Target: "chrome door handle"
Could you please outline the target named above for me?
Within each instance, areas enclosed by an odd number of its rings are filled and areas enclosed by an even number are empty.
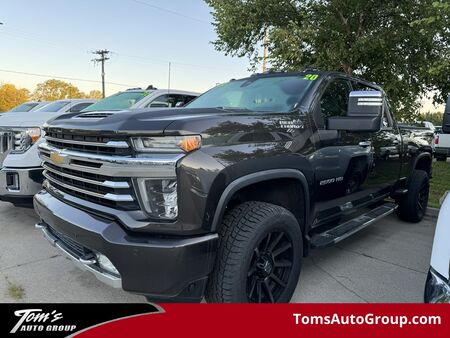
[[[361,147],[367,147],[371,146],[371,142],[369,141],[362,141],[357,144]]]

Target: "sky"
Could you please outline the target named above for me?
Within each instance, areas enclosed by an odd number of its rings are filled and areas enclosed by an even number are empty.
[[[209,7],[201,0],[46,0],[0,0],[0,47],[0,83],[10,83],[33,90],[36,84],[57,76],[62,77],[101,81],[101,68],[90,60],[95,57],[90,53],[101,48],[112,51],[111,58],[106,64],[106,81],[115,83],[106,85],[106,91],[108,95],[130,87],[146,87],[151,84],[158,88],[167,88],[169,80],[169,62],[171,62],[170,88],[203,92],[219,83],[227,82],[231,79],[248,76],[248,58],[233,58],[215,50],[211,42],[216,39]],[[72,83],[85,92],[96,89],[101,90],[101,83],[61,79]],[[41,77],[25,74],[19,74],[6,71],[40,74],[49,76]]]
[[[86,92],[101,88],[100,66],[90,61],[95,57],[90,52],[101,49],[109,49],[112,53],[106,64],[106,95],[132,87],[146,87],[151,84],[158,88],[167,88],[169,81],[169,62],[171,63],[170,88],[203,92],[219,83],[227,82],[232,78],[248,77],[248,58],[233,58],[215,50],[212,43],[217,37],[212,24],[211,10],[203,0],[9,0],[0,0],[0,48],[0,84],[10,83],[33,90],[36,84],[51,78],[61,77]],[[430,100],[424,100],[422,111],[442,111],[444,107],[434,107]],[[19,74],[14,72],[30,73],[43,75]],[[73,79],[91,80],[82,81]]]

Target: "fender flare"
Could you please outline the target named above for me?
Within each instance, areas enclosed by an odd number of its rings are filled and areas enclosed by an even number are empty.
[[[273,169],[261,171],[240,177],[231,182],[224,190],[218,202],[218,203],[211,226],[211,231],[216,232],[220,222],[225,212],[226,206],[236,192],[241,189],[252,184],[279,178],[290,178],[297,179],[302,185],[305,198],[305,225],[308,224],[310,208],[310,199],[307,179],[301,171],[294,169]]]
[[[423,158],[427,157],[430,161],[430,174],[432,170],[432,164],[433,162],[431,154],[427,152],[423,152],[417,156],[414,160],[413,165],[413,169],[414,171],[416,167],[418,162]]]

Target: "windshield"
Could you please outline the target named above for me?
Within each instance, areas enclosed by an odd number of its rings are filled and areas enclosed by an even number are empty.
[[[68,104],[71,102],[67,101],[56,101],[51,103],[50,103],[36,110],[36,112],[41,112],[39,111],[48,112],[58,112]]]
[[[315,79],[317,79],[317,75],[312,76],[304,75],[257,77],[238,80],[233,80],[225,84],[217,86],[199,97],[191,103],[186,106],[189,108],[232,108],[244,109],[252,111],[269,112],[289,112],[295,109],[298,104],[304,96]]]
[[[82,110],[81,112],[106,111],[117,111],[127,109],[129,108],[145,97],[149,95],[150,91],[145,91],[133,92],[121,92],[108,97]]]
[[[38,103],[24,103],[10,110],[9,112],[27,112],[29,111],[38,105]]]

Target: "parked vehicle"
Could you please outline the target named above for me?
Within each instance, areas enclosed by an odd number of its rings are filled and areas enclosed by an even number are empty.
[[[154,108],[168,108],[177,106],[178,107],[185,105],[197,97],[200,94],[193,92],[179,90],[157,89],[150,85],[146,90],[139,88],[135,88],[120,92],[106,98],[83,110],[86,114],[82,116],[96,116],[99,112],[102,117],[109,112],[109,114],[127,109]]]
[[[16,205],[31,205],[32,198],[42,187],[43,178],[42,173],[41,160],[38,155],[38,150],[37,146],[43,141],[42,137],[43,133],[41,128],[47,120],[63,114],[78,112],[97,101],[96,100],[86,99],[78,99],[74,100],[60,100],[49,103],[34,111],[22,112],[10,112],[4,115],[0,119],[0,200],[10,202]]]
[[[433,145],[435,140],[436,130],[434,126],[431,122],[424,121],[422,122],[418,122],[410,124],[399,124],[400,129],[405,133],[410,133],[412,138],[421,139],[426,142],[429,146],[433,148]]]
[[[431,265],[426,282],[425,293],[425,303],[450,303],[450,278],[449,274],[450,260],[450,248],[449,244],[450,232],[450,196],[447,195],[441,206],[436,228],[431,260]]]
[[[29,101],[31,102],[27,102],[15,107],[8,111],[9,112],[29,112],[34,111],[43,107],[49,103],[48,101]]]
[[[35,208],[41,220],[36,226],[79,267],[90,272],[109,285],[146,296],[149,300],[172,301],[200,301],[204,295],[209,302],[286,302],[290,300],[298,281],[303,256],[309,255],[312,248],[323,248],[334,244],[395,211],[404,221],[417,222],[423,218],[427,208],[432,159],[430,148],[411,138],[405,143],[392,114],[388,100],[380,86],[336,72],[261,73],[221,85],[202,95],[185,107],[180,109],[131,111],[95,119],[80,119],[81,115],[60,117],[46,125],[46,142],[39,146],[46,179],[43,190],[34,197]]]
[[[447,103],[444,114],[443,121],[442,129],[442,133],[436,135],[434,144],[435,158],[439,161],[446,161],[448,156],[450,156],[450,98],[449,96]]]

